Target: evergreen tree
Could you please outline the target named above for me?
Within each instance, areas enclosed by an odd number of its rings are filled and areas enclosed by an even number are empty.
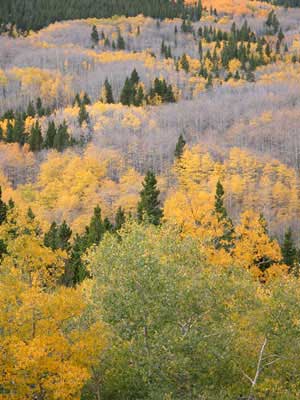
[[[32,210],[31,207],[29,207],[27,212],[27,216],[29,219],[29,220],[33,221],[35,219],[35,215]]]
[[[73,103],[73,107],[77,106],[79,107],[81,106],[81,102],[80,95],[77,93],[75,96]]]
[[[163,211],[160,207],[160,203],[159,198],[160,192],[157,188],[157,182],[155,174],[151,171],[148,171],[145,177],[143,184],[143,189],[140,194],[140,201],[137,209],[138,219],[140,222],[145,221],[151,223],[155,225],[159,225],[163,215]]]
[[[38,121],[36,121],[36,123],[32,126],[29,138],[29,142],[30,150],[34,152],[39,151],[42,149],[43,143],[43,139],[40,126]]]
[[[91,34],[91,38],[92,42],[94,45],[98,45],[99,39],[99,35],[97,29],[98,28],[94,25],[93,25]]]
[[[14,128],[12,124],[9,119],[7,124],[6,137],[6,142],[9,143],[13,143],[14,141]]]
[[[89,115],[86,109],[86,107],[84,103],[83,102],[80,106],[79,114],[78,116],[78,120],[80,127],[82,126],[83,122],[89,123]]]
[[[186,142],[182,134],[180,134],[180,135],[177,142],[174,155],[176,159],[180,159],[182,157],[186,143]]]
[[[39,96],[36,102],[36,108],[38,116],[41,117],[45,115],[45,111],[43,107],[41,98]]]
[[[137,107],[142,106],[145,99],[145,96],[144,91],[142,86],[139,86],[136,93],[134,100],[134,105]]]
[[[30,101],[28,105],[26,114],[31,117],[33,117],[31,118],[35,117],[36,112],[35,111],[34,105],[32,101]]]
[[[128,106],[132,104],[133,103],[134,95],[134,88],[131,79],[127,78],[126,78],[124,86],[121,93],[120,100],[121,103]]]
[[[13,141],[21,144],[22,145],[24,144],[25,140],[24,125],[24,121],[23,117],[21,113],[19,113],[16,117],[15,124],[13,128]]]
[[[216,240],[215,244],[216,248],[224,247],[228,251],[232,245],[233,234],[234,232],[233,224],[231,220],[228,215],[227,210],[224,204],[224,196],[225,194],[224,189],[220,181],[218,181],[216,187],[215,201],[214,212],[217,217],[218,221],[222,224],[224,234]]]
[[[56,132],[53,142],[53,148],[54,148],[60,152],[67,148],[70,143],[70,138],[68,132],[68,127],[66,123],[66,121],[64,121],[63,124],[60,124]],[[83,103],[82,107],[85,107]]]
[[[115,231],[119,231],[125,223],[126,221],[125,213],[122,207],[119,207],[116,214],[115,219]]]
[[[67,221],[63,221],[63,222],[59,227],[57,231],[57,242],[58,248],[63,249],[61,250],[69,251],[70,249],[70,244],[69,242],[72,235],[72,231],[66,222]]]
[[[137,69],[134,69],[131,74],[130,80],[131,80],[132,85],[137,85],[139,83],[140,79],[138,74],[136,70]]]
[[[7,214],[7,206],[3,200],[2,199],[2,189],[0,185],[0,225],[1,225],[5,222]]]
[[[189,63],[187,57],[188,56],[184,53],[181,58],[181,61],[180,62],[183,70],[187,73],[189,72],[189,67],[190,69]]]
[[[113,224],[110,221],[107,217],[105,217],[103,222],[103,226],[104,232],[113,232],[114,228]]]
[[[101,210],[99,206],[97,206],[94,210],[94,215],[92,216],[90,224],[88,228],[88,233],[87,235],[89,247],[90,246],[94,244],[99,244],[103,236],[105,231],[101,215]]]
[[[291,272],[293,268],[297,259],[297,250],[293,239],[293,235],[290,227],[286,232],[284,237],[284,241],[281,248],[283,259],[284,264],[288,266]]]
[[[91,103],[91,101],[87,93],[85,91],[83,97],[82,102],[86,105],[90,105]]]
[[[103,91],[102,101],[107,104],[114,104],[114,100],[113,95],[111,84],[109,83],[108,79],[105,79]]]
[[[117,40],[117,49],[120,50],[125,50],[125,41],[120,32],[119,30]]]
[[[56,222],[53,222],[50,227],[49,231],[44,235],[44,245],[47,247],[53,249],[51,250],[56,250],[59,248],[58,243],[58,227]]]
[[[48,149],[53,148],[54,146],[54,140],[56,136],[57,133],[54,121],[49,121],[45,139],[44,143],[44,147]]]
[[[85,279],[90,276],[82,260],[82,255],[85,253],[89,246],[88,243],[88,236],[86,231],[83,235],[76,235],[74,241],[71,251],[71,255],[66,265],[65,269],[65,273],[63,279],[63,283],[67,286],[75,286],[81,283]]]

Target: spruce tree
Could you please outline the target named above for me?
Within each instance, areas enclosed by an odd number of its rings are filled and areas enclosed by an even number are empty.
[[[7,206],[3,200],[2,199],[2,189],[0,185],[0,225],[1,225],[6,221],[7,213]]]
[[[6,137],[6,142],[9,143],[13,143],[14,141],[14,128],[12,124],[9,119],[7,124]]]
[[[44,147],[48,149],[53,148],[54,146],[54,140],[56,136],[57,133],[54,121],[49,121],[45,139],[44,143]]]
[[[135,91],[134,92],[134,87],[131,80],[132,79],[126,78],[125,83],[120,96],[120,102],[124,105],[130,106],[133,102]]]
[[[106,77],[104,84],[104,95],[102,95],[106,98],[102,98],[102,101],[105,103],[110,104],[114,104],[114,99],[111,85]]]
[[[36,123],[32,126],[30,134],[29,141],[30,150],[34,152],[39,151],[42,149],[43,143],[43,139],[41,129],[38,121],[36,121]]]
[[[91,105],[91,100],[86,92],[85,91],[83,97],[82,102],[86,105]]]
[[[80,127],[82,126],[83,122],[89,123],[89,115],[86,109],[86,107],[84,103],[83,102],[80,106],[79,114],[78,116],[78,120]]]
[[[93,245],[94,244],[99,244],[103,236],[105,231],[101,215],[101,210],[99,206],[98,206],[94,209],[94,213],[91,219],[90,224],[88,228],[88,233],[87,238],[88,236],[88,242],[89,246]]]
[[[120,32],[119,30],[117,40],[117,49],[120,50],[125,50],[125,41]]]
[[[13,128],[13,141],[21,144],[22,145],[24,144],[25,140],[25,136],[24,129],[25,131],[24,124],[24,120],[22,114],[19,113],[16,117],[15,124]]]
[[[157,182],[155,174],[151,171],[148,171],[145,177],[143,184],[143,189],[140,193],[140,199],[137,210],[138,220],[141,222],[145,221],[155,225],[159,225],[160,224],[163,213],[162,209],[160,207],[160,203],[159,198],[160,192],[157,188]]]
[[[39,96],[36,102],[36,108],[38,116],[41,117],[45,115],[45,111],[43,107],[41,98]]]
[[[82,260],[82,255],[85,253],[89,246],[88,241],[88,234],[87,230],[83,235],[75,235],[74,242],[71,251],[71,255],[65,267],[65,273],[63,279],[63,283],[67,286],[75,286],[79,284],[86,278],[90,275],[89,274]]]
[[[56,222],[53,222],[50,227],[48,232],[44,234],[44,245],[49,248],[53,249],[51,250],[56,250],[59,248],[58,243],[58,227]]]
[[[94,45],[98,45],[99,39],[99,35],[97,29],[98,28],[94,25],[92,28],[91,37],[92,42]]]
[[[224,204],[224,198],[225,192],[223,187],[220,181],[218,181],[216,186],[215,203],[214,208],[214,212],[218,220],[222,225],[224,234],[220,237],[218,237],[215,243],[216,248],[224,247],[228,251],[232,244],[233,235],[234,231],[233,224],[231,220],[228,215],[227,210]]]
[[[126,219],[124,209],[123,211],[122,207],[119,207],[116,214],[115,219],[115,231],[119,231],[125,223]]]
[[[63,221],[63,222],[59,227],[57,231],[57,244],[60,249],[68,251],[70,250],[70,245],[69,241],[72,235],[72,231],[71,229],[66,222],[67,221]]]
[[[188,56],[184,53],[181,58],[181,61],[180,61],[182,69],[187,73],[189,72],[189,67],[190,69],[189,63],[187,57]]]
[[[73,107],[77,106],[79,107],[81,106],[81,102],[80,95],[77,93],[75,96],[73,103]]]
[[[56,132],[56,134],[53,141],[53,148],[60,152],[67,148],[70,143],[70,138],[68,132],[68,127],[66,123],[66,121],[64,121],[63,124],[60,124]]]
[[[176,159],[180,159],[182,157],[186,143],[186,142],[182,134],[180,134],[180,135],[177,142],[174,155]]]
[[[35,110],[34,105],[32,101],[30,101],[27,108],[27,116],[29,116],[33,118],[33,116],[34,118],[36,113]]]
[[[136,70],[137,69],[134,69],[131,74],[130,80],[132,84],[133,85],[137,85],[139,83],[140,79],[138,74]]]
[[[292,270],[294,266],[297,259],[297,250],[293,239],[293,235],[290,227],[286,232],[284,237],[284,241],[281,248],[283,259],[284,264],[288,266],[290,271]]]

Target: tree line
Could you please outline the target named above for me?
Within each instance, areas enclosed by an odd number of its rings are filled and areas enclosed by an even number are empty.
[[[165,18],[188,17],[194,20],[199,20],[201,16],[202,8],[201,2],[192,6],[185,5],[183,0],[174,1],[166,0],[86,0],[84,3],[80,0],[72,0],[67,3],[56,0],[4,0],[1,6],[0,25],[13,24],[23,31],[38,30],[56,21],[72,19],[85,19],[90,17],[99,18],[109,18],[115,15],[135,16],[141,14],[152,17],[161,19]]]

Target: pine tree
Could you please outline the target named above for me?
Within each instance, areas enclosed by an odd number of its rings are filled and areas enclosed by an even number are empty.
[[[83,97],[82,102],[86,105],[91,105],[91,101],[87,93],[85,91]]]
[[[99,35],[97,29],[98,28],[94,25],[92,28],[91,37],[92,42],[94,45],[98,45],[99,39]]]
[[[45,111],[43,107],[41,98],[39,96],[36,102],[36,108],[38,116],[41,117],[45,115]]]
[[[117,43],[117,49],[120,50],[125,50],[125,41],[120,32],[119,30],[118,34]]]
[[[278,34],[278,39],[280,42],[281,43],[285,37],[285,34],[284,36],[283,32],[281,27]]]
[[[60,124],[56,132],[53,142],[53,148],[54,148],[60,152],[67,148],[70,143],[70,139],[68,131],[68,127],[66,123],[66,121],[64,121],[63,124]],[[85,107],[83,104],[82,107]]]
[[[188,60],[186,54],[184,53],[181,58],[181,61],[180,61],[182,69],[187,73],[189,72],[189,68],[190,68]]]
[[[81,102],[80,95],[77,93],[75,96],[73,103],[73,107],[77,106],[79,107],[81,106]]]
[[[125,213],[122,207],[119,207],[116,214],[115,219],[115,231],[119,231],[125,223],[126,221]]]
[[[5,222],[7,214],[7,206],[3,200],[2,199],[2,189],[0,185],[0,225],[1,225]]]
[[[80,106],[79,114],[78,116],[78,120],[80,127],[82,126],[83,122],[89,123],[89,115],[86,109],[86,107],[84,103],[83,102]]]
[[[35,110],[34,105],[32,101],[30,101],[27,108],[27,115],[33,118],[33,116],[34,118],[36,113]]]
[[[88,236],[88,242],[89,246],[93,245],[94,244],[99,244],[103,236],[105,231],[101,215],[101,210],[99,206],[97,206],[94,210],[94,214],[91,220],[90,224],[88,228],[88,233],[87,238]]]
[[[6,142],[9,143],[13,143],[14,141],[14,128],[12,124],[9,119],[7,125],[6,138]]]
[[[30,150],[34,152],[39,151],[42,149],[43,143],[43,139],[40,126],[38,121],[36,121],[36,123],[32,126],[30,134],[29,141]]]
[[[113,232],[114,228],[113,224],[110,221],[107,217],[105,217],[103,222],[103,226],[104,232]]]
[[[215,203],[214,208],[214,212],[217,217],[218,221],[222,224],[223,230],[223,235],[217,238],[215,242],[216,249],[222,247],[229,251],[232,244],[233,235],[234,231],[233,224],[231,220],[228,215],[227,210],[224,204],[224,196],[225,194],[224,189],[220,181],[218,181],[216,186]]]
[[[284,237],[284,241],[281,248],[283,259],[284,264],[288,266],[290,270],[290,272],[293,268],[297,259],[297,250],[293,239],[293,235],[290,227],[286,232]]]
[[[133,85],[137,85],[139,83],[140,79],[138,74],[136,70],[137,69],[134,69],[131,74],[130,80],[132,84]]]
[[[70,250],[70,245],[69,241],[72,235],[72,231],[66,222],[67,221],[63,221],[63,222],[60,226],[57,231],[57,244],[60,249],[68,251]]]
[[[176,159],[180,159],[182,157],[186,143],[186,142],[182,134],[180,134],[180,135],[177,142],[174,155]]]
[[[139,86],[136,93],[134,100],[134,106],[138,107],[142,106],[145,99],[145,96],[144,91],[142,86]]]
[[[124,105],[130,106],[133,102],[134,96],[134,88],[130,79],[128,78],[126,78],[125,83],[120,96],[120,102]]]
[[[19,113],[16,117],[15,124],[13,128],[13,141],[21,144],[22,145],[23,145],[25,141],[24,124],[24,120],[22,114]]]
[[[49,121],[45,139],[44,143],[44,147],[48,149],[53,148],[54,146],[54,140],[56,136],[57,133],[54,121]]]
[[[88,233],[87,231],[82,235],[75,235],[74,242],[71,251],[71,255],[65,267],[65,273],[63,279],[63,283],[67,286],[75,286],[81,283],[85,279],[90,276],[82,260],[82,255],[85,253],[89,246],[88,241]]]
[[[111,84],[109,82],[107,78],[106,77],[104,84],[103,90],[102,101],[107,104],[114,104],[114,100],[113,95]]]
[[[29,220],[33,221],[35,219],[35,215],[32,210],[31,207],[29,207],[27,212],[27,216],[29,219]]]
[[[47,247],[53,249],[51,250],[56,250],[59,248],[58,243],[58,226],[56,222],[53,222],[50,227],[48,232],[44,234],[44,245]]]
[[[163,214],[162,210],[160,207],[160,203],[159,198],[160,192],[157,188],[157,182],[155,174],[151,171],[148,171],[145,177],[143,184],[143,189],[140,194],[140,201],[138,204],[137,212],[138,216],[138,220],[141,222],[145,221],[155,225],[159,225]]]

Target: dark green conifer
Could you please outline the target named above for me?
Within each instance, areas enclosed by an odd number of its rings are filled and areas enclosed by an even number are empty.
[[[140,194],[140,201],[138,204],[137,215],[138,213],[138,220],[141,222],[145,221],[155,225],[159,225],[161,221],[162,215],[163,217],[163,212],[160,206],[159,196],[161,192],[157,188],[157,182],[155,174],[152,171],[148,171],[145,177],[143,184],[143,189]]]
[[[180,159],[182,157],[186,143],[186,142],[182,134],[180,134],[180,135],[177,142],[174,155],[176,159]]]

